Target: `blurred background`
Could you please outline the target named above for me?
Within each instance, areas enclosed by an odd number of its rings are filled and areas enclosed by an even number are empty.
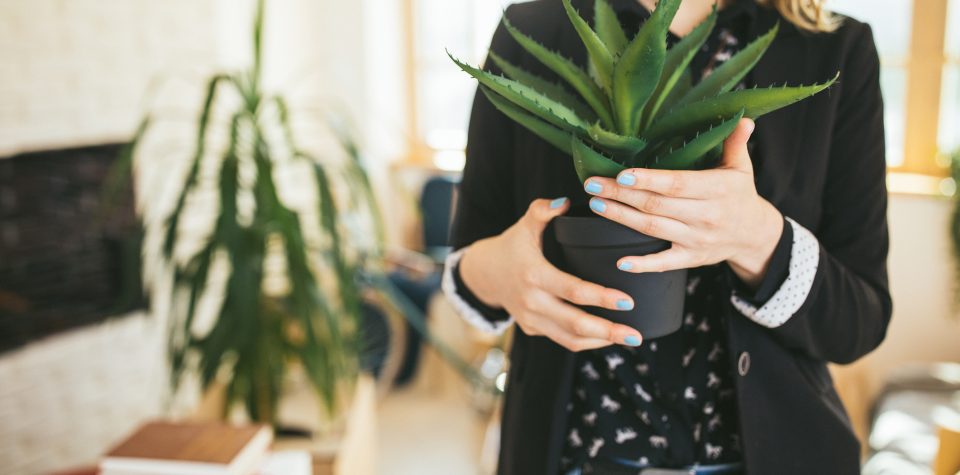
[[[497,401],[504,380],[506,339],[479,335],[462,322],[439,293],[441,268],[475,83],[446,59],[445,48],[477,64],[482,62],[506,0],[265,0],[261,42],[255,41],[257,2],[246,0],[0,0],[0,465],[2,473],[27,474],[82,470],[147,419],[231,419],[273,422],[278,445],[311,452],[316,473],[449,474],[492,473],[497,449]],[[957,279],[956,184],[951,174],[960,149],[960,0],[841,0],[828,0],[828,8],[871,23],[881,56],[888,146],[891,239],[890,274],[895,310],[887,340],[876,352],[850,366],[831,368],[836,384],[861,437],[869,473],[930,473],[944,428],[960,429],[960,314]],[[267,358],[283,373],[266,405],[245,403],[235,382],[244,362]],[[262,342],[255,352],[205,337],[210,334]],[[224,196],[231,196],[237,219],[223,220]],[[210,89],[218,92],[209,109],[203,108]],[[309,358],[313,350],[326,356],[321,365]],[[182,369],[173,388],[170,367]],[[250,275],[262,286],[241,287]]]

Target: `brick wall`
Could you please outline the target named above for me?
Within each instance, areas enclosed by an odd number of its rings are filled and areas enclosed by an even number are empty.
[[[217,55],[216,0],[1,0],[0,5],[0,92],[0,157],[17,151],[56,148],[81,144],[123,142],[133,129],[144,106],[144,97],[150,85],[173,77],[200,73],[204,65],[210,65]]]
[[[226,40],[220,37],[218,12],[223,0],[0,0],[0,158],[28,151],[44,151],[126,141],[146,107],[170,110],[189,119],[200,94],[196,81],[215,67]],[[0,472],[11,475],[42,473],[71,466],[95,463],[99,454],[144,419],[162,414],[165,383],[162,318],[141,315],[109,321],[60,334],[0,355]],[[110,261],[87,220],[106,164],[104,157],[80,156],[74,162],[55,164],[61,158],[42,153],[20,159],[36,158],[36,162],[0,159],[0,201],[6,211],[0,218],[0,237],[9,252],[15,244],[21,252],[3,254],[0,279],[27,289],[42,303],[58,306],[55,318],[47,320],[49,329],[74,325],[107,308],[102,299],[110,285],[94,273]],[[16,267],[15,258],[22,264],[27,253],[34,259],[30,267]],[[37,322],[20,320],[16,326],[23,331]],[[6,324],[2,339],[15,338]],[[71,285],[73,296],[62,294]],[[68,255],[77,260],[63,262]],[[46,229],[34,226],[43,221]]]

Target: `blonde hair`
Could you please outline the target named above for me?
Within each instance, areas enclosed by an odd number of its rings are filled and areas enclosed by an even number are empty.
[[[799,28],[805,30],[815,32],[828,32],[836,30],[842,22],[840,18],[824,8],[825,0],[755,0],[760,5],[775,7],[783,17]]]

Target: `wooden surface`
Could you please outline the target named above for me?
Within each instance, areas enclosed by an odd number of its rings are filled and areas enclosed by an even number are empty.
[[[266,426],[235,426],[219,423],[194,423],[182,422],[178,423],[155,421],[143,425],[133,434],[107,453],[106,457],[199,462],[229,465],[256,435],[263,431]]]

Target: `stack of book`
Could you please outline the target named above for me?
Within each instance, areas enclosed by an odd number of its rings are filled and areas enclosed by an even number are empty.
[[[257,475],[266,460],[274,436],[268,426],[234,426],[218,423],[187,423],[151,422],[142,426],[103,457],[100,464],[100,475]]]

